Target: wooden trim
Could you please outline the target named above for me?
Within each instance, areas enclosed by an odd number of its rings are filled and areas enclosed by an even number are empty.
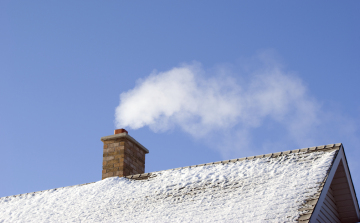
[[[341,147],[334,161],[323,188],[321,194],[315,207],[309,222],[318,222],[317,219],[321,221],[324,218],[326,210],[330,211],[335,208],[336,208],[338,214],[337,218],[342,222],[355,222],[360,221],[360,213],[357,199],[350,174],[343,147]],[[330,207],[328,206],[334,205],[330,203],[334,203],[336,207]],[[334,198],[329,197],[330,194]],[[328,221],[333,222],[329,218]],[[329,214],[334,215],[334,212]],[[326,202],[328,204],[325,208]]]
[[[341,149],[340,149],[333,163],[330,171],[328,175],[327,179],[323,188],[320,196],[312,214],[309,221],[310,223],[315,222],[317,222],[317,220],[316,220],[320,214],[320,212],[328,191],[330,187],[332,180],[336,172],[338,166],[340,162],[343,155],[343,153],[341,153]]]
[[[353,199],[354,206],[356,211],[357,217],[358,218],[357,221],[360,221],[360,213],[358,200],[356,194],[353,183],[350,172],[347,160],[345,154],[345,152],[342,148],[342,153],[344,154],[343,163],[345,171],[348,181],[350,189],[351,194]]]

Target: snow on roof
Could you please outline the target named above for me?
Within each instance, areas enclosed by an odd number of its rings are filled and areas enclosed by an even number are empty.
[[[335,147],[331,149],[315,150],[292,151],[247,159],[240,161],[167,170],[151,173],[149,178],[145,180],[135,180],[115,177],[89,184],[0,198],[0,222],[146,222],[254,222],[273,221],[280,222],[295,221],[305,212],[301,210],[309,199],[318,193],[328,173],[339,147]]]

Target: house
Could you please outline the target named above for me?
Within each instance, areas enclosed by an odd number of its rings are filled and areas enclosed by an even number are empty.
[[[115,135],[103,137],[104,147],[102,180],[98,182],[0,198],[0,222],[358,222],[360,218],[359,207],[342,143],[294,150],[204,164],[149,173],[145,173],[145,156],[149,151],[129,135],[126,130],[115,130]]]

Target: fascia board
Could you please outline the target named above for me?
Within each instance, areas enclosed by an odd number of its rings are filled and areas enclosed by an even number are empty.
[[[331,169],[328,175],[325,183],[321,192],[321,194],[319,198],[312,214],[309,220],[310,223],[315,222],[318,216],[321,209],[321,207],[326,197],[326,195],[333,179],[340,162],[341,161],[343,157],[342,149],[342,147],[336,156],[335,160],[332,165]]]
[[[360,221],[360,213],[359,206],[355,190],[351,176],[349,168],[343,147],[342,148],[343,157],[342,160],[344,167],[347,179],[347,181],[349,184],[350,191],[352,196],[355,208],[357,215],[358,221]]]
[[[331,184],[337,169],[340,163],[341,160],[343,163],[347,179],[354,204],[358,219],[359,222],[360,220],[360,213],[357,199],[350,173],[343,146],[342,145],[333,164],[330,171],[325,184],[323,188],[320,196],[316,206],[309,221],[310,223],[312,222],[316,222],[316,220],[321,209],[321,207],[324,201],[329,188]]]

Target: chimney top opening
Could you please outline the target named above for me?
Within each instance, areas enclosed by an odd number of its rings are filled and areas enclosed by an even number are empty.
[[[115,131],[114,129],[114,134],[118,134],[126,132],[128,135],[128,131],[124,129],[116,129]]]

